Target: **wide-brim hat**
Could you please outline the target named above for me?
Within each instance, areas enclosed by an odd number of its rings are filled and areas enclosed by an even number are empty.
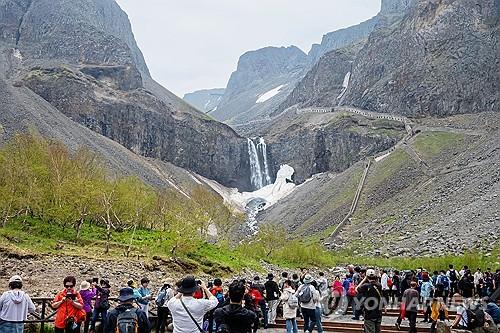
[[[21,277],[22,276],[16,275],[12,276],[9,280],[9,283],[17,282],[21,282],[22,283],[23,281]]]
[[[179,292],[183,294],[190,294],[195,292],[198,288],[195,278],[191,276],[188,276],[183,279],[179,288],[177,289],[178,291]]]
[[[303,280],[304,284],[309,284],[313,282],[313,279],[311,275],[310,274],[306,274]]]
[[[87,281],[85,280],[81,282],[80,286],[80,290],[88,290],[90,287],[90,283]]]
[[[119,297],[117,298],[120,302],[124,302],[132,300],[136,298],[135,294],[134,296],[134,291],[132,288],[126,287],[128,288],[122,288],[119,292]]]

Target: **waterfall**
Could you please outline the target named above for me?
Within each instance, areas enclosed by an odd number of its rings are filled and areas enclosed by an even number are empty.
[[[250,164],[251,178],[251,184],[255,189],[259,189],[263,187],[263,181],[262,174],[259,157],[257,149],[254,142],[249,137],[247,140]]]
[[[268,162],[267,153],[267,147],[265,142],[263,138],[258,138],[256,145],[253,139],[248,138],[247,141],[249,156],[251,177],[251,183],[254,189],[257,190],[263,187],[272,183]]]
[[[263,137],[259,138],[259,141],[257,146],[261,148],[263,159],[264,172],[265,182],[267,182],[263,185],[265,185],[271,184],[271,178],[269,170],[268,162],[267,157],[267,147]]]

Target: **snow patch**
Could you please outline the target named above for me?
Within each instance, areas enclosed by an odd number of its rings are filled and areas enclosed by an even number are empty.
[[[14,49],[13,52],[13,56],[18,59],[21,60],[23,60],[23,57],[19,49]]]
[[[343,89],[339,96],[336,98],[340,100],[345,94],[349,85],[351,74],[351,72],[347,72],[344,78],[343,84],[342,85]]]
[[[280,90],[286,85],[281,85],[277,87],[260,95],[256,102],[257,103],[261,103],[265,102],[280,93]]]

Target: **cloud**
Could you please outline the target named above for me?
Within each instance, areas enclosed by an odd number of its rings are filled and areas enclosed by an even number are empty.
[[[312,43],[320,43],[322,35],[332,31],[356,24],[376,15],[380,7],[380,1],[376,0],[255,0],[251,1],[237,0],[116,0],[127,13],[131,21],[136,39],[154,78],[167,88],[182,97],[184,93],[205,88],[225,87],[231,73],[235,70],[239,56],[247,51],[269,46],[284,46],[295,45],[308,52]]]

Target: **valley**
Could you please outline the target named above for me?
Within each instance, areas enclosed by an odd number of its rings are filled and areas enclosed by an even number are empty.
[[[225,87],[199,90],[180,98],[155,81],[137,44],[129,18],[114,0],[82,0],[76,5],[68,0],[0,0],[0,152],[6,162],[13,156],[23,156],[25,164],[6,164],[0,175],[0,211],[3,224],[0,230],[0,247],[13,251],[53,253],[58,249],[69,253],[83,243],[96,251],[111,246],[112,256],[121,256],[125,247],[139,258],[172,257],[208,274],[235,272],[247,267],[257,270],[264,264],[300,266],[302,260],[311,265],[326,266],[349,261],[364,263],[373,260],[434,260],[478,254],[494,264],[498,262],[500,219],[500,137],[498,41],[500,4],[494,0],[483,0],[480,6],[466,0],[382,0],[379,14],[359,24],[323,34],[321,44],[313,44],[307,53],[296,46],[270,46],[243,53]],[[128,178],[138,182],[108,207],[115,215],[106,217],[96,206],[77,222],[47,213],[59,202],[54,187],[53,148],[62,146],[69,162],[83,150],[96,155],[110,189]],[[125,208],[143,186],[155,194],[144,215],[132,219]],[[179,241],[190,245],[177,256],[168,252],[183,227],[190,234]],[[80,223],[87,238],[77,241],[59,232]],[[15,140],[37,143],[40,165],[32,161],[21,152],[33,150]],[[103,190],[95,195],[95,205],[99,206],[110,192]],[[170,193],[173,206],[161,205],[164,193]],[[44,188],[42,197],[31,197],[32,188]],[[152,218],[177,224],[145,223]],[[45,224],[55,229],[50,235],[43,232]],[[13,192],[15,182],[27,185]]]

